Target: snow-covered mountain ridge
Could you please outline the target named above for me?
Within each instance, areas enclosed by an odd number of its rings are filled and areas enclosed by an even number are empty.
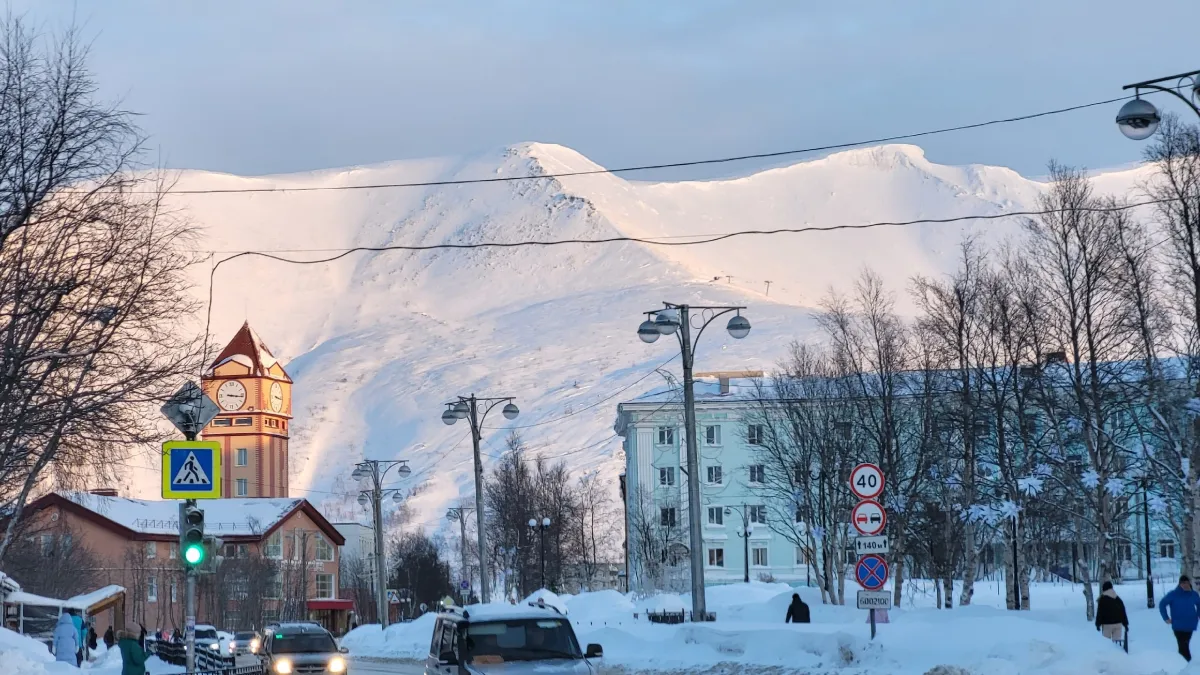
[[[790,341],[812,331],[811,310],[831,286],[846,288],[859,269],[870,265],[891,284],[904,308],[909,276],[949,269],[957,243],[968,230],[996,240],[1019,232],[1016,218],[975,224],[927,225],[818,233],[739,237],[704,246],[657,246],[637,243],[411,252],[356,253],[331,263],[291,265],[252,256],[222,264],[215,276],[211,331],[218,343],[227,339],[248,319],[296,380],[291,467],[294,492],[326,507],[335,518],[361,516],[349,478],[355,460],[364,457],[410,459],[416,482],[428,481],[414,504],[421,522],[440,526],[445,505],[473,492],[467,427],[441,424],[442,404],[455,395],[515,396],[522,411],[516,426],[536,452],[566,460],[577,472],[597,468],[614,481],[621,468],[620,443],[611,430],[615,404],[663,383],[653,371],[677,352],[670,340],[647,346],[634,335],[642,313],[664,301],[744,305],[755,330],[738,342],[716,327],[699,341],[697,369],[771,369]],[[217,260],[242,250],[268,250],[296,260],[320,259],[341,248],[632,236],[681,243],[690,235],[996,213],[1034,207],[1045,185],[999,167],[934,165],[917,146],[895,145],[849,151],[724,181],[640,183],[612,174],[428,187],[228,194],[179,194],[170,199],[202,229],[200,247]],[[426,182],[595,170],[600,167],[570,148],[533,142],[465,158],[437,158],[279,176],[245,177],[189,171],[179,175],[177,190],[277,187],[302,188]],[[1126,193],[1146,174],[1141,168],[1096,176],[1102,191]],[[501,453],[506,425],[489,418],[484,453]],[[196,268],[197,294],[206,298],[210,265]],[[144,479],[133,497],[152,493]]]

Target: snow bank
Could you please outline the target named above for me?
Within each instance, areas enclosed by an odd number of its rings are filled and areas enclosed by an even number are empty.
[[[3,675],[56,675],[81,672],[73,664],[57,663],[47,647],[41,642],[7,629],[0,628],[0,663],[3,667]]]
[[[567,602],[560,596],[546,589],[539,589],[523,600],[521,604],[537,603],[540,599],[546,605],[556,608],[565,615],[568,611]]]
[[[347,648],[352,656],[364,656],[378,658],[396,658],[417,659],[426,657],[429,651],[436,614],[428,613],[411,622],[393,624],[384,631],[379,624],[370,624],[361,626],[351,631],[341,638],[340,645]]]

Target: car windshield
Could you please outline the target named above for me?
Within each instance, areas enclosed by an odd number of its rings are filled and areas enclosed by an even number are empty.
[[[550,659],[578,659],[583,657],[569,623],[561,619],[525,619],[471,623],[467,627],[464,645],[467,656],[474,663],[481,664]]]
[[[235,634],[234,639],[239,642],[252,640],[255,636],[255,633],[251,632],[239,632]]]
[[[214,640],[218,638],[217,630],[212,629],[195,628],[195,637],[197,640],[206,639]]]
[[[331,636],[326,633],[315,633],[276,634],[273,640],[271,650],[275,653],[327,653],[336,652],[337,648]]]

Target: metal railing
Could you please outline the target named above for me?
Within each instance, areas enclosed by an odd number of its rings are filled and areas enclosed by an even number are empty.
[[[263,672],[261,664],[256,663],[238,667],[234,656],[224,655],[205,645],[197,644],[195,659],[196,670],[195,675],[250,675]],[[160,659],[173,665],[182,666],[186,665],[186,655],[185,644],[181,642],[146,639],[146,653],[156,655]]]

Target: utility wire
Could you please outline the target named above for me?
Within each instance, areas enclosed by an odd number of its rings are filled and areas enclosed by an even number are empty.
[[[341,191],[448,186],[522,181],[608,174],[618,174],[663,169],[723,164],[755,159],[768,159],[898,141],[1029,120],[1081,110],[1135,98],[1134,94],[1034,113],[924,131],[828,145],[696,160],[565,172],[549,174],[493,177],[470,179],[456,179],[432,181],[357,185],[290,187],[232,188],[145,191],[144,194],[176,194],[185,195]]]

